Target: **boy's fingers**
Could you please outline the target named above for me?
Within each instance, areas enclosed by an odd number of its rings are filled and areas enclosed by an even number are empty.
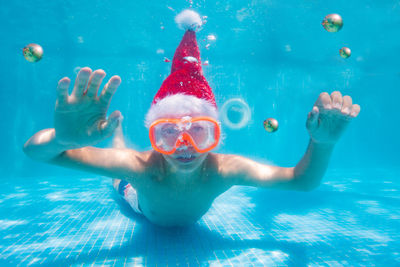
[[[88,85],[88,88],[86,92],[86,95],[89,97],[97,96],[98,90],[102,81],[106,74],[105,73],[103,70],[97,70],[91,74]]]
[[[314,105],[315,107],[316,105],[319,109],[319,112],[323,112],[323,110],[328,110],[332,109],[332,104],[330,95],[326,92],[324,92],[320,94],[317,100]]]
[[[57,100],[59,104],[64,104],[68,102],[68,90],[70,83],[70,79],[66,77],[65,77],[58,82],[58,85],[56,90],[57,94]]]
[[[89,68],[87,67],[83,67],[79,72],[76,78],[73,90],[71,95],[72,95],[78,98],[82,96],[86,88],[90,75],[92,72],[93,71]]]
[[[100,97],[100,101],[108,105],[111,99],[121,82],[121,80],[119,76],[113,76],[105,86],[101,93]]]
[[[110,136],[118,126],[123,117],[122,116],[120,112],[121,111],[115,111],[111,114],[110,114],[107,120],[100,123],[99,125],[99,129],[102,133],[103,136]]]
[[[352,98],[349,96],[347,95],[343,97],[343,103],[341,111],[342,114],[346,115],[350,115],[351,110],[352,106]]]
[[[336,109],[340,111],[342,108],[343,100],[342,95],[339,91],[335,91],[331,93],[331,96],[332,108]]]
[[[350,116],[354,118],[355,117],[357,117],[360,111],[360,106],[358,104],[354,104],[351,109]]]
[[[311,112],[309,112],[308,117],[306,122],[306,126],[308,130],[312,131],[316,129],[318,126],[319,110],[317,106],[314,106]]]

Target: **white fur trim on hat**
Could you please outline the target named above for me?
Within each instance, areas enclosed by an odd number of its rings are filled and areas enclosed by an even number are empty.
[[[162,118],[174,118],[186,116],[208,116],[217,119],[218,117],[218,113],[216,107],[206,100],[194,96],[183,94],[177,94],[173,95],[167,96],[151,106],[145,118],[145,125],[148,129],[155,120]]]

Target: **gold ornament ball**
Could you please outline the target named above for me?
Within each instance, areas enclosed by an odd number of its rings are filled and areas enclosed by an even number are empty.
[[[331,32],[338,32],[343,26],[343,21],[340,15],[338,14],[330,14],[326,16],[322,22],[322,24],[326,31]]]
[[[40,61],[43,55],[43,49],[40,45],[36,44],[29,44],[23,48],[23,54],[26,60],[30,62],[35,62]]]
[[[344,47],[340,49],[339,52],[341,57],[345,59],[351,56],[351,52],[350,48],[346,47]]]
[[[264,124],[264,127],[266,131],[271,133],[276,131],[278,128],[278,121],[276,119],[272,118],[269,118],[265,120],[263,124]]]

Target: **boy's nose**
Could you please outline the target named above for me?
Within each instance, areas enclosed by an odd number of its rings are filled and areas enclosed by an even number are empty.
[[[179,139],[181,140],[178,140],[177,144],[178,148],[176,149],[185,149],[189,147],[190,146],[190,142],[188,140],[184,139],[185,140]]]

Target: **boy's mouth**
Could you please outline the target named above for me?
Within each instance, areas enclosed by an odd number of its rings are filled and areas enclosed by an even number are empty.
[[[194,155],[190,155],[191,154],[187,155],[178,155],[180,156],[176,157],[176,161],[177,160],[181,162],[186,163],[193,161],[196,157]]]

